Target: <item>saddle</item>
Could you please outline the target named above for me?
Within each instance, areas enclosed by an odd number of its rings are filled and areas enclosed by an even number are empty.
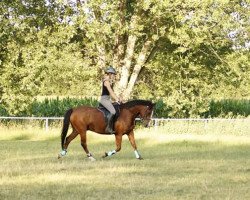
[[[107,125],[108,119],[107,117],[110,112],[100,103],[99,104],[97,108],[97,109],[103,113],[105,120],[105,122]],[[116,111],[116,113],[113,119],[113,123],[115,123],[115,122],[119,116],[120,112],[120,104],[119,104],[116,102],[112,104],[114,107]]]

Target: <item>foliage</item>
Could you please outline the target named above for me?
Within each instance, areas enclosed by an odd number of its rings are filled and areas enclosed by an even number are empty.
[[[0,104],[0,116],[8,116],[9,115],[6,109]]]
[[[4,17],[7,26],[14,27],[9,29],[1,28],[2,34],[9,38],[0,41],[5,42],[3,46],[6,53],[2,57],[0,65],[0,69],[2,74],[0,79],[2,95],[0,96],[2,101],[9,113],[14,114],[25,111],[29,105],[33,97],[39,94],[67,94],[69,91],[71,95],[78,95],[82,93],[84,88],[88,87],[91,95],[95,94],[94,88],[97,84],[94,80],[96,77],[96,72],[90,69],[87,58],[83,60],[81,50],[78,44],[71,41],[74,35],[75,29],[67,24],[58,22],[57,19],[61,13],[58,13],[59,6],[55,3],[49,3],[47,7],[43,1],[25,3],[20,1],[16,1],[12,3],[2,1]]]
[[[180,104],[177,103],[181,101],[180,96],[179,98],[167,100],[167,102],[171,102],[171,100],[174,101],[174,104],[168,103],[164,103],[166,102],[162,99],[156,101],[156,104],[154,112],[154,116],[160,118],[160,117],[167,118],[187,118],[191,117],[208,118],[221,118],[219,117],[230,118],[249,117],[250,115],[250,100],[242,99],[241,100],[233,99],[213,100],[209,102],[208,103],[208,110],[201,109],[199,113],[196,108],[202,108],[200,107],[204,106],[204,101],[200,101],[201,105],[194,105],[195,103],[199,103],[200,102],[193,102],[193,106],[193,109],[187,107],[192,105],[188,100],[185,105],[184,103]],[[188,111],[197,111],[193,117]],[[182,106],[187,106],[185,107],[180,107],[180,109],[175,111],[177,105]],[[186,111],[186,113],[182,111]]]
[[[237,5],[233,6],[229,1],[213,2],[207,1],[202,4],[196,3],[190,4],[188,0],[181,3],[177,0],[174,4],[178,7],[178,11],[174,9],[173,5],[167,5],[174,10],[170,15],[174,21],[174,25],[170,25],[168,33],[168,37],[163,38],[158,45],[158,49],[153,60],[147,65],[141,76],[142,81],[140,80],[135,88],[134,95],[140,94],[142,87],[149,92],[142,91],[148,96],[162,98],[167,105],[171,107],[170,116],[187,117],[195,117],[200,115],[198,114],[209,110],[209,102],[214,98],[223,98],[249,96],[250,82],[249,78],[250,76],[249,53],[242,43],[237,50],[234,50],[238,44],[239,40],[244,41],[243,38],[239,39],[240,33],[235,36],[230,37],[230,31],[237,27],[241,27],[243,32],[248,30],[248,26],[242,27],[241,23],[246,23],[245,18],[245,13],[240,13],[238,17],[242,18],[242,22],[234,19],[228,10],[235,9],[235,11],[241,8]]]
[[[53,99],[47,99],[47,98],[41,102],[37,101],[34,101],[30,106],[26,114],[29,116],[52,116],[50,117],[56,116],[60,117],[63,116],[68,109],[82,105],[94,106],[96,107],[98,103],[96,100],[91,98],[87,99],[67,98],[62,99],[60,100],[59,98]]]
[[[235,98],[249,98],[250,82],[249,25],[249,17],[250,7],[248,2],[244,0],[231,1],[227,0],[219,1],[163,0],[160,4],[158,0],[136,1],[106,1],[102,0],[92,1],[75,0],[67,1],[37,0],[15,1],[1,0],[0,5],[0,102],[10,115],[15,115],[26,112],[33,98],[38,95],[99,96],[100,82],[103,68],[110,64],[116,66],[119,76],[119,80],[116,86],[117,92],[127,98],[160,99],[168,106],[161,112],[171,117],[197,117],[202,113],[208,112],[210,99]]]
[[[209,102],[209,107],[208,111],[200,110],[200,112],[197,111],[197,105],[195,105],[196,102],[190,103],[189,101],[183,102],[185,100],[180,97],[175,99],[169,99],[166,104],[165,99],[153,100],[154,103],[156,103],[154,111],[154,117],[159,118],[183,118],[194,117],[209,118],[224,117],[229,118],[246,117],[250,116],[250,101],[242,99],[243,100],[236,100],[230,99],[218,101],[212,100],[214,101]],[[49,117],[62,117],[68,109],[79,106],[84,105],[88,106],[97,107],[99,102],[93,98],[69,98],[71,97],[62,98],[56,97],[58,98],[46,98],[42,100],[35,100],[30,103],[25,110],[16,113],[16,116],[26,116]],[[12,115],[2,106],[0,106],[0,116],[7,116]],[[191,115],[189,111],[197,112],[195,116]],[[175,110],[177,105],[179,105],[179,110]],[[202,100],[199,104],[203,104]],[[171,101],[175,103],[171,104]],[[201,108],[204,105],[200,105]]]
[[[235,117],[239,116],[244,117],[248,117],[250,114],[250,100],[241,100],[223,99],[225,100],[217,101],[211,101],[210,104],[210,108],[208,112],[204,113],[204,116],[207,117]]]

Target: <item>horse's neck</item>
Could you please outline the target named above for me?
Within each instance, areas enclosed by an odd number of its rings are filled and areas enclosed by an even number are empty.
[[[134,119],[139,115],[140,111],[139,106],[136,106],[132,107],[129,109],[132,114],[132,118],[134,118]]]

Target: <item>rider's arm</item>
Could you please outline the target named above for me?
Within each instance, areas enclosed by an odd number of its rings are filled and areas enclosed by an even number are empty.
[[[116,95],[111,87],[110,83],[108,83],[110,82],[106,80],[105,82],[104,80],[104,85],[108,90],[111,96],[115,101],[119,101],[119,99]]]

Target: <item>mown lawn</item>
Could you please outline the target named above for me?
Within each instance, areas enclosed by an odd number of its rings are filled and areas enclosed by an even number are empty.
[[[137,140],[138,148],[144,158],[142,161],[136,160],[131,147],[125,135],[121,152],[109,158],[101,159],[104,152],[114,149],[114,136],[102,136],[89,132],[88,137],[89,148],[98,161],[91,162],[87,159],[80,145],[79,137],[75,139],[69,147],[68,155],[61,160],[56,159],[60,148],[60,129],[54,129],[47,133],[40,129],[33,128],[28,130],[8,129],[1,128],[0,133],[0,150],[1,154],[0,171],[0,199],[109,199],[146,199],[150,200],[155,199],[233,199],[250,199],[250,135],[224,134],[181,134],[164,132],[166,129],[137,130],[135,135]]]

